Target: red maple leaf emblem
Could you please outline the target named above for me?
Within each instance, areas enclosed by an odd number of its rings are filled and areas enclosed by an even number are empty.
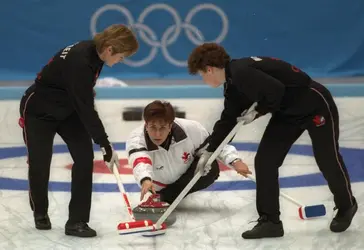
[[[184,152],[182,156],[182,158],[185,164],[187,162],[190,156],[190,153],[186,152]]]
[[[313,118],[313,121],[316,126],[317,127],[321,126],[325,124],[325,118],[323,116],[317,115]]]

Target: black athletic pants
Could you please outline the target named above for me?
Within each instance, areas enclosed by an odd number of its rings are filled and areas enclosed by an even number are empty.
[[[29,193],[30,205],[33,211],[37,214],[46,214],[48,210],[48,187],[51,161],[53,152],[53,141],[56,134],[59,134],[67,145],[74,162],[72,169],[71,198],[69,205],[69,222],[88,222],[90,214],[91,204],[93,168],[93,161],[94,157],[92,140],[78,116],[76,112],[71,115],[62,121],[58,121],[49,119],[46,120],[33,115],[27,112],[28,105],[32,105],[31,101],[32,93],[23,97],[20,108],[21,116],[24,122],[23,131],[23,136],[28,152],[28,163]]]
[[[161,196],[161,200],[169,203],[170,205],[182,191],[193,178],[195,169],[196,169],[199,158],[196,157],[189,168],[178,180],[173,183],[168,185],[164,188],[158,192]],[[214,183],[216,179],[218,179],[220,171],[219,166],[216,160],[212,164],[211,169],[207,175],[201,177],[191,189],[186,196],[194,192],[199,191],[208,187]]]
[[[302,134],[307,129],[312,142],[314,156],[318,166],[328,184],[330,190],[334,196],[335,205],[339,209],[347,209],[352,205],[353,201],[350,181],[346,167],[339,150],[339,117],[336,105],[330,93],[321,86],[321,89],[315,88],[310,88],[310,92],[304,102],[307,105],[312,105],[312,113],[307,115],[308,119],[300,125],[289,122],[284,115],[273,115],[266,128],[259,146],[255,159],[255,166],[257,186],[256,195],[256,199],[257,211],[260,216],[265,215],[273,221],[279,221],[280,210],[279,209],[279,192],[278,169],[282,164],[288,152],[293,144]]]

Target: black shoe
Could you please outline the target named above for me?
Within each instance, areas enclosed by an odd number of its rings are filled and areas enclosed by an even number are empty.
[[[97,235],[95,230],[91,229],[85,222],[77,222],[75,223],[67,222],[65,226],[65,234],[68,235],[80,237],[94,237]]]
[[[351,224],[353,218],[357,211],[358,207],[357,203],[355,198],[353,196],[353,200],[354,204],[348,209],[343,211],[339,209],[337,213],[333,219],[330,225],[330,230],[333,232],[342,232],[346,230]],[[336,208],[333,209],[336,210]]]
[[[281,221],[277,223],[270,221],[266,216],[262,216],[258,219],[258,223],[254,228],[243,233],[242,236],[245,239],[255,239],[266,238],[279,237],[283,237],[284,233],[283,225]]]
[[[35,227],[40,230],[50,230],[51,228],[51,223],[49,218],[47,214],[43,215],[44,214],[38,214],[34,213],[34,215]]]

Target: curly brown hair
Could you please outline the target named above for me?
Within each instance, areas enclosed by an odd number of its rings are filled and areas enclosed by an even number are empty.
[[[144,110],[143,115],[143,117],[146,123],[157,120],[162,120],[170,124],[174,121],[175,117],[175,113],[174,109],[170,103],[165,101],[155,100],[147,105]]]
[[[198,71],[206,72],[206,67],[209,66],[220,68],[224,68],[226,64],[230,61],[230,57],[224,48],[216,43],[204,43],[204,44],[197,46],[191,53],[188,59],[188,68],[190,75],[194,75],[198,73]]]

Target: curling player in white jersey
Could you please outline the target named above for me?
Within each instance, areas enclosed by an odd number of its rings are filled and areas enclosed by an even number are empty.
[[[148,219],[155,221],[161,216],[168,207],[177,197],[188,183],[192,180],[196,167],[199,158],[196,155],[197,151],[203,147],[203,143],[209,135],[207,131],[201,124],[196,121],[179,118],[175,118],[175,113],[174,109],[170,103],[156,100],[146,106],[143,113],[145,123],[132,131],[126,143],[126,149],[129,156],[128,160],[133,169],[134,176],[141,189],[140,204],[132,210],[137,220]],[[248,167],[240,158],[235,148],[231,145],[227,145],[218,157],[225,165],[234,169],[239,173],[244,176],[251,173]],[[212,164],[211,169],[206,175],[201,177],[198,181],[192,188],[187,195],[206,188],[213,184],[219,176],[219,167],[216,160]],[[175,215],[172,213],[166,221],[167,226],[175,223]]]

